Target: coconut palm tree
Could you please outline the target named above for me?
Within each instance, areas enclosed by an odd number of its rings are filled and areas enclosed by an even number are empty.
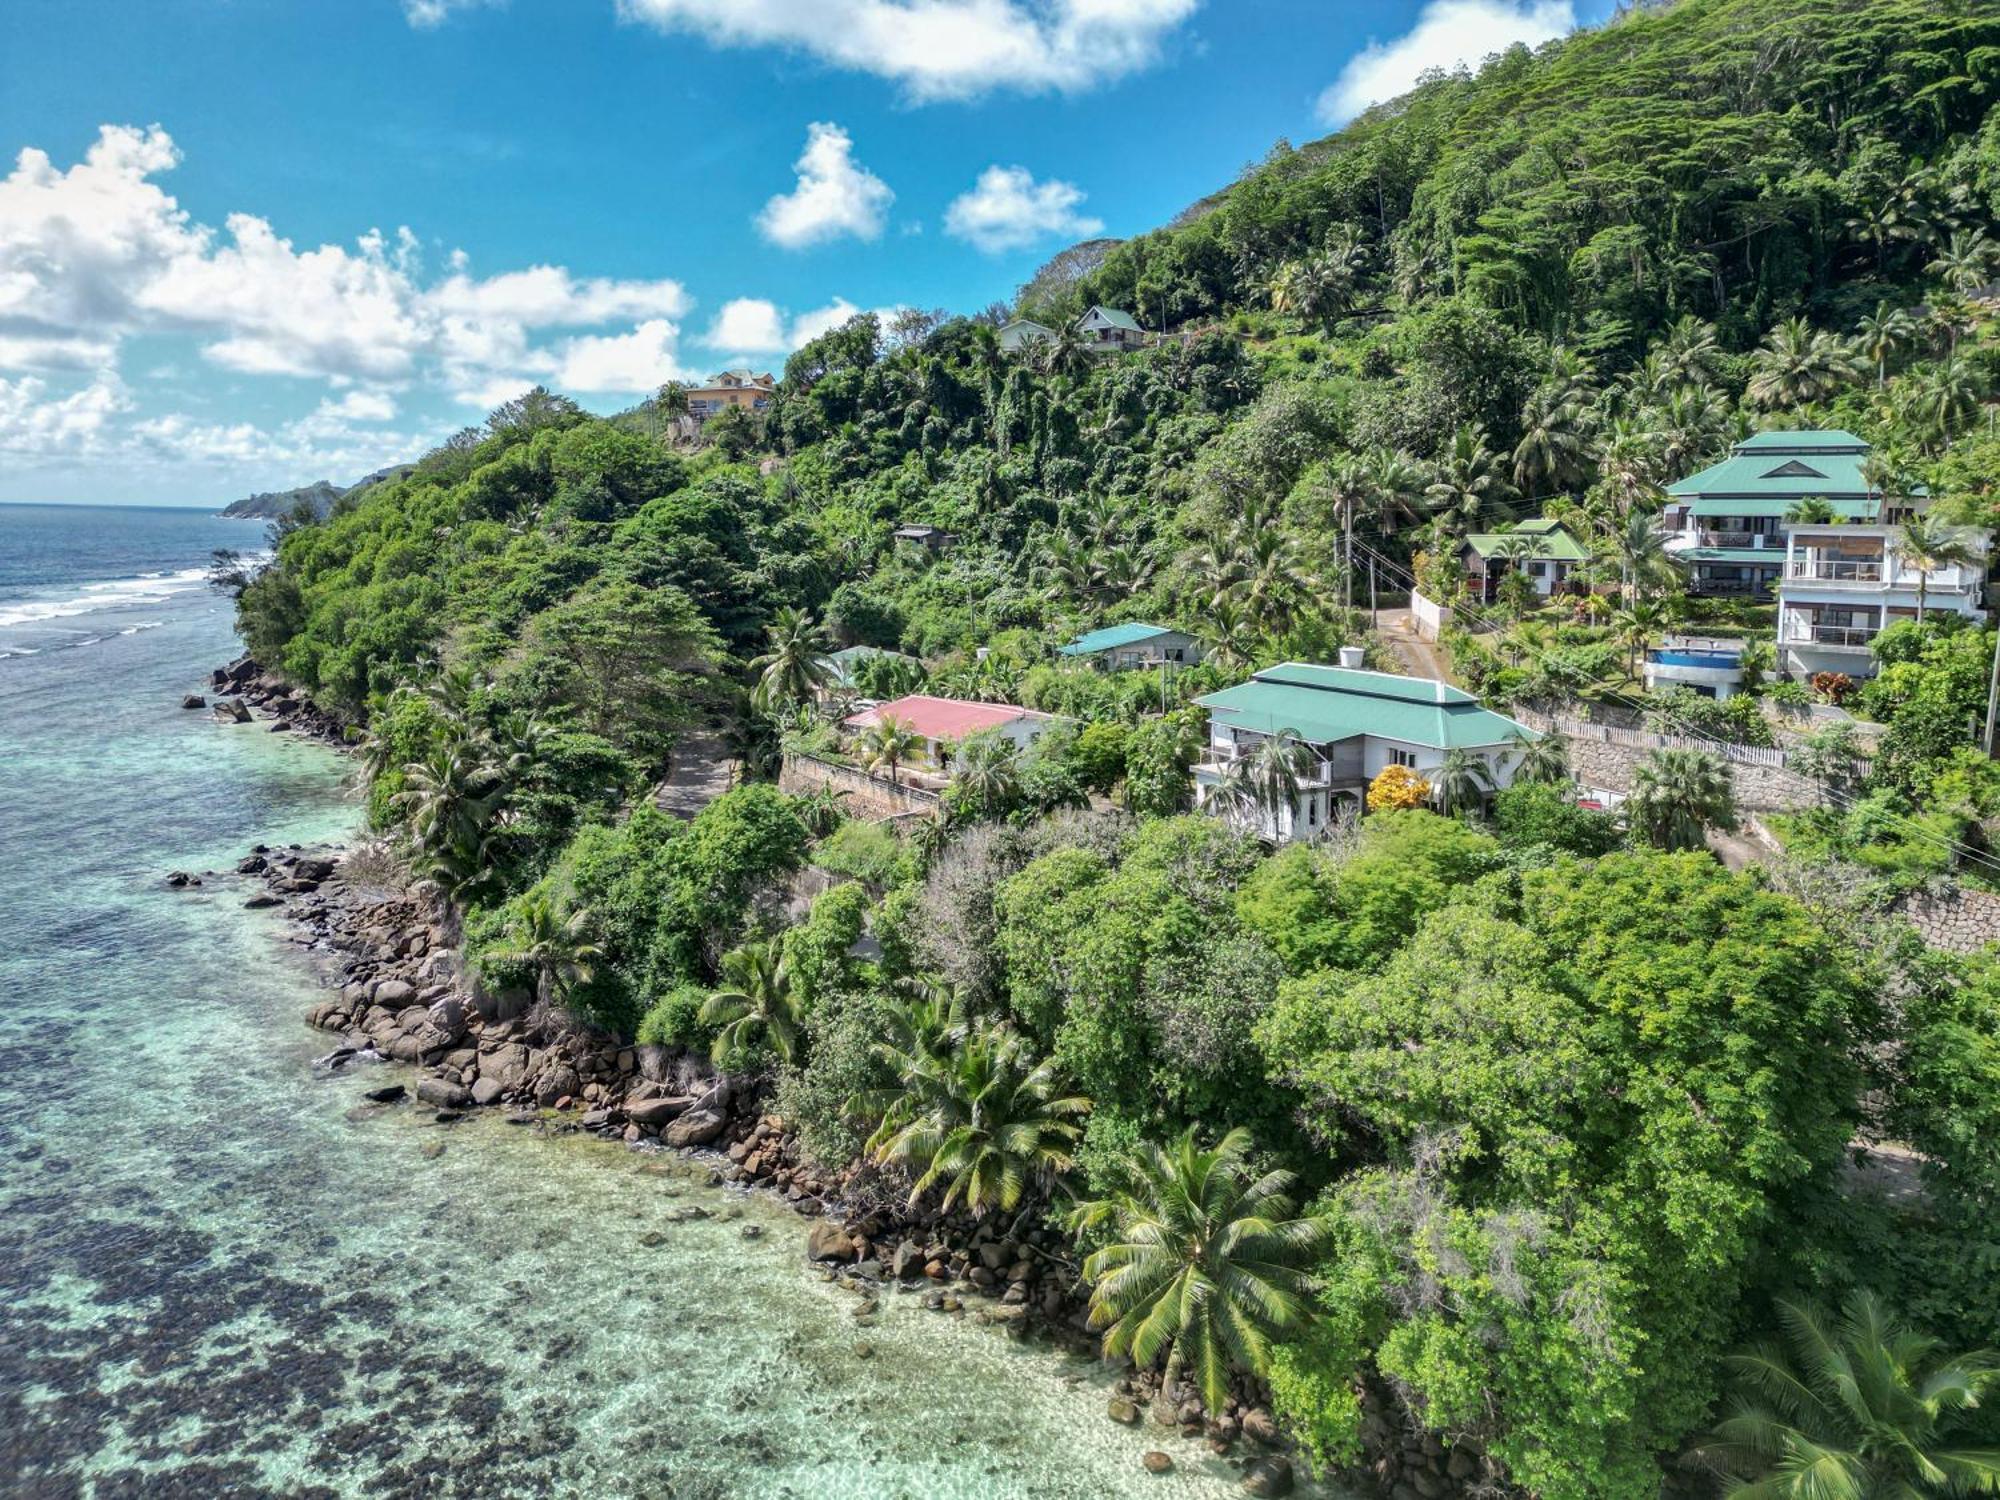
[[[1901,416],[1920,436],[1920,448],[1925,454],[1940,455],[1953,438],[1970,424],[1978,410],[1985,383],[1977,368],[1957,355],[1926,371],[1920,379],[1908,383],[1907,394],[1899,404]]]
[[[1753,372],[1746,388],[1746,400],[1761,410],[1793,409],[1806,404],[1827,400],[1859,376],[1852,349],[1834,334],[1813,330],[1803,317],[1791,318],[1774,327],[1752,359]]]
[[[1724,1476],[1724,1495],[1745,1500],[1896,1500],[2000,1493],[2000,1449],[1964,1442],[1971,1415],[2000,1380],[2000,1365],[1989,1351],[1956,1354],[1894,1319],[1871,1293],[1850,1295],[1837,1320],[1814,1307],[1782,1300],[1777,1305],[1783,1337],[1762,1342],[1728,1358],[1731,1384],[1722,1422],[1695,1454]]]
[[[1376,520],[1386,528],[1417,522],[1425,513],[1428,476],[1423,465],[1402,449],[1380,446],[1370,451],[1367,461],[1371,489],[1370,502]]]
[[[537,993],[558,1002],[565,1002],[576,985],[588,983],[603,949],[589,939],[591,917],[581,906],[565,910],[555,897],[544,891],[530,891],[515,904],[504,925],[503,947],[491,955],[498,960],[524,966],[535,972]]]
[[[1831,502],[1822,497],[1803,497],[1792,502],[1787,508],[1784,514],[1785,521],[1792,524],[1816,525],[1831,524],[1836,518]]]
[[[1262,638],[1255,624],[1233,598],[1225,597],[1211,605],[1208,614],[1206,632],[1209,639],[1208,658],[1219,666],[1241,671],[1250,667],[1258,653]]]
[[[1246,767],[1256,805],[1274,820],[1289,818],[1296,808],[1302,781],[1316,770],[1318,756],[1294,729],[1282,728],[1274,733],[1260,736],[1251,751],[1239,763]]]
[[[797,1053],[804,1016],[804,998],[794,992],[780,940],[749,942],[723,956],[721,967],[723,985],[710,994],[698,1013],[701,1024],[718,1027],[710,1054],[719,1067],[740,1066],[753,1057],[760,1041],[782,1062],[791,1062]]]
[[[1331,1224],[1323,1218],[1298,1216],[1292,1175],[1281,1170],[1257,1175],[1249,1164],[1253,1139],[1240,1126],[1204,1150],[1192,1126],[1167,1148],[1146,1142],[1113,1164],[1113,1186],[1105,1198],[1082,1204],[1068,1218],[1073,1231],[1107,1234],[1109,1240],[1087,1257],[1081,1271],[1091,1286],[1089,1323],[1102,1330],[1106,1356],[1128,1355],[1143,1369],[1166,1359],[1158,1414],[1170,1422],[1175,1387],[1189,1371],[1211,1413],[1224,1409],[1232,1367],[1260,1378],[1268,1373],[1273,1343],[1301,1330],[1312,1320],[1310,1264],[1331,1244]]]
[[[865,730],[857,746],[865,768],[872,771],[887,766],[893,785],[898,783],[898,767],[921,752],[926,741],[906,722],[891,716],[882,718]]]
[[[874,1162],[900,1165],[913,1174],[912,1205],[937,1186],[944,1189],[940,1206],[947,1211],[961,1203],[976,1214],[1016,1208],[1029,1188],[1045,1188],[1070,1167],[1090,1101],[1064,1092],[1052,1060],[1035,1061],[1024,1039],[1002,1025],[984,1024],[963,1032],[950,1045],[912,1045],[907,1038],[892,1038],[875,1049],[897,1078],[897,1089],[865,1148]]]
[[[1037,363],[1044,374],[1057,377],[1073,377],[1087,370],[1093,357],[1087,342],[1073,319],[1066,319],[1046,338],[1038,341],[1035,351]]]
[[[779,609],[766,629],[773,649],[749,663],[760,674],[755,692],[756,706],[767,712],[809,700],[830,678],[833,672],[827,658],[832,646],[823,629],[804,611],[790,606]]]
[[[1702,386],[1712,380],[1721,362],[1722,354],[1715,325],[1686,313],[1671,326],[1655,347],[1659,355],[1663,376],[1680,386]]]
[[[1978,555],[1962,532],[1925,513],[1915,517],[1899,528],[1895,544],[1902,562],[1917,573],[1917,618],[1921,621],[1925,616],[1927,590],[1931,576],[1941,568],[1970,565]]]
[[[1610,546],[1619,563],[1621,579],[1627,596],[1636,600],[1644,598],[1675,577],[1675,569],[1666,547],[1666,538],[1656,515],[1635,512],[1627,517],[1609,536]]]
[[[1560,785],[1571,781],[1572,773],[1569,758],[1570,741],[1560,731],[1552,729],[1532,738],[1523,738],[1520,744],[1519,759],[1513,774],[1513,783]]]
[[[414,838],[427,854],[450,850],[461,854],[480,846],[505,792],[502,780],[472,739],[462,739],[434,750],[425,760],[403,765],[404,786],[392,799],[392,804],[405,812]]]
[[[1295,617],[1299,601],[1314,581],[1296,541],[1277,529],[1259,529],[1242,539],[1239,549],[1241,576],[1231,595],[1241,602],[1247,616],[1267,634],[1280,634],[1289,627]]]
[[[1909,342],[1914,328],[1907,313],[1883,300],[1875,312],[1862,318],[1857,328],[1857,348],[1876,366],[1878,388],[1887,386],[1887,364]]]
[[[1925,269],[1941,278],[1947,286],[1962,296],[1968,296],[1986,283],[2000,249],[1983,231],[1954,231]]]
[[[1491,769],[1484,760],[1460,746],[1446,751],[1438,767],[1428,774],[1439,811],[1446,816],[1457,816],[1481,806],[1494,787]]]
[[[1644,600],[1635,600],[1631,605],[1618,611],[1612,621],[1612,629],[1615,636],[1628,650],[1628,677],[1639,678],[1639,657],[1655,633],[1664,628],[1665,616],[1657,604]]]
[[[1432,507],[1436,524],[1444,535],[1455,538],[1473,531],[1491,530],[1511,517],[1508,507],[1516,492],[1501,471],[1499,458],[1488,445],[1485,429],[1477,424],[1463,424],[1456,430],[1448,446],[1431,467],[1431,478],[1424,491]]]
[[[1731,773],[1726,762],[1716,755],[1693,749],[1660,749],[1651,752],[1635,773],[1633,788],[1625,807],[1633,831],[1653,845],[1670,851],[1702,848],[1708,828],[1733,829],[1736,823]]]
[[[1514,482],[1523,494],[1534,495],[1575,488],[1588,481],[1594,461],[1588,388],[1578,365],[1566,362],[1530,396],[1522,415],[1522,436],[1513,453]]]
[[[1661,402],[1646,409],[1643,418],[1648,443],[1654,455],[1660,481],[1668,484],[1685,477],[1720,451],[1728,423],[1730,405],[1721,394],[1710,387],[1686,385],[1670,391]]]
[[[960,743],[953,758],[949,789],[953,808],[971,809],[978,818],[990,818],[1002,815],[1012,807],[1020,789],[1021,753],[1015,744],[996,731],[987,730],[969,735]]]

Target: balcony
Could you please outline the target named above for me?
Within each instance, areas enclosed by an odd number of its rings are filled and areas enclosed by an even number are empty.
[[[1705,548],[1758,549],[1769,548],[1775,551],[1782,551],[1782,539],[1775,534],[1735,530],[1704,529],[1695,531],[1695,545]]]
[[[1884,564],[1879,560],[1854,560],[1808,559],[1788,563],[1784,576],[1789,580],[1837,585],[1879,586],[1884,580]]]
[[[1877,626],[1839,626],[1808,624],[1786,624],[1780,642],[1789,645],[1812,645],[1842,649],[1865,649],[1881,629]]]
[[[1206,748],[1204,756],[1194,767],[1197,776],[1205,775],[1216,780],[1222,779],[1233,765],[1252,756],[1256,748],[1255,742],[1243,742],[1231,747],[1211,744]],[[1334,760],[1315,754],[1311,767],[1297,777],[1297,784],[1301,790],[1330,788],[1338,784],[1358,784],[1362,779],[1358,765],[1347,776],[1336,776]]]

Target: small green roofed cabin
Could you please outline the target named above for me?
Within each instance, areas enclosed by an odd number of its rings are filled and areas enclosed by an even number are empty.
[[[1142,622],[1132,622],[1095,629],[1058,648],[1058,654],[1072,660],[1087,661],[1100,670],[1117,671],[1197,664],[1202,658],[1202,643],[1187,633]]]
[[[1500,583],[1511,569],[1524,573],[1542,599],[1581,586],[1580,570],[1589,560],[1589,553],[1559,522],[1545,517],[1522,521],[1502,532],[1468,534],[1460,544],[1458,559],[1465,572],[1469,589],[1483,602],[1492,602],[1497,596]]]

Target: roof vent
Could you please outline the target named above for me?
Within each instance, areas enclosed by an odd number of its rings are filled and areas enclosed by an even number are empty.
[[[1338,664],[1342,669],[1361,670],[1364,665],[1364,652],[1362,646],[1348,645],[1338,648]]]

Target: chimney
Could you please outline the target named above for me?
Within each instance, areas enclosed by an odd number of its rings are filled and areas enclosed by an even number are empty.
[[[1342,669],[1358,670],[1363,668],[1364,658],[1363,648],[1357,645],[1349,645],[1338,648],[1338,664]]]

